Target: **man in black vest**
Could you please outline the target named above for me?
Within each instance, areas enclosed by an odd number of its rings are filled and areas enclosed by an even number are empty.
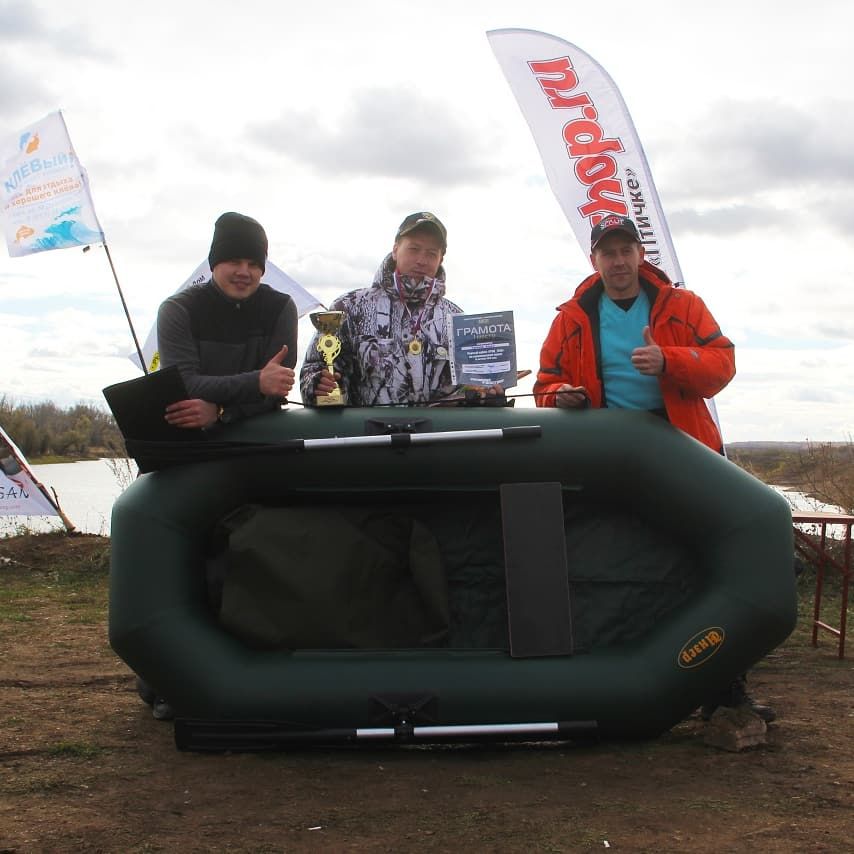
[[[180,291],[161,303],[156,323],[161,366],[177,365],[190,397],[166,407],[166,422],[181,428],[208,428],[219,422],[233,421],[279,408],[295,383],[298,313],[292,298],[260,282],[266,266],[268,242],[264,229],[255,219],[230,211],[217,218],[208,260],[213,274],[209,281]]]
[[[165,421],[180,428],[208,428],[219,422],[228,422],[279,409],[295,383],[298,311],[292,298],[260,282],[266,266],[268,242],[264,229],[255,219],[230,211],[217,218],[208,259],[212,272],[210,281],[184,289],[161,303],[157,320],[158,348],[162,367],[177,366],[190,397],[166,406]],[[170,705],[138,676],[136,689],[143,700],[152,706],[155,719],[170,720],[174,716]]]

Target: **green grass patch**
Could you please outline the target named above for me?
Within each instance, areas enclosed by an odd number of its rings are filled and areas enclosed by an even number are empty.
[[[49,794],[55,793],[71,789],[73,786],[70,782],[64,779],[50,778],[34,778],[32,779],[9,781],[8,785],[3,785],[0,790],[8,795]]]
[[[37,619],[38,614],[46,610],[54,612],[58,609],[67,612],[67,621],[87,625],[102,622],[106,616],[108,597],[108,578],[104,575],[83,574],[63,571],[59,573],[33,573],[6,575],[4,579],[7,583],[0,587],[0,625],[31,623]]]
[[[55,744],[48,746],[47,751],[51,756],[89,759],[100,756],[105,750],[99,746],[83,742],[59,742]]]
[[[73,625],[87,625],[85,626],[97,625],[103,622],[105,616],[101,613],[92,613],[94,614],[81,615],[69,618],[66,623]]]

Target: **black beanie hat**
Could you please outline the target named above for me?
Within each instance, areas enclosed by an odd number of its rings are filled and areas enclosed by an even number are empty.
[[[209,264],[212,270],[219,262],[245,258],[256,262],[264,272],[268,248],[268,239],[262,226],[253,218],[234,212],[228,212],[223,214],[216,220],[213,238],[208,257]]]

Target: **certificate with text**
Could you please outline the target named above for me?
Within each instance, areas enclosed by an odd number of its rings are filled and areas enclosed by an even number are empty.
[[[515,329],[512,310],[481,314],[457,314],[449,317],[449,337],[452,380],[455,384],[486,386],[500,385],[505,389],[515,387],[517,378],[516,363]]]

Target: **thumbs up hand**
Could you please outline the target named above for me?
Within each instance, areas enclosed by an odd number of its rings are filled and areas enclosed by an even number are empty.
[[[288,345],[283,345],[279,351],[275,354],[261,370],[259,377],[259,388],[263,395],[285,398],[294,386],[295,378],[294,370],[281,364],[288,352]]]
[[[656,343],[648,325],[643,330],[644,345],[633,350],[631,357],[632,364],[639,373],[651,376],[657,376],[663,373],[665,362],[663,351]]]

